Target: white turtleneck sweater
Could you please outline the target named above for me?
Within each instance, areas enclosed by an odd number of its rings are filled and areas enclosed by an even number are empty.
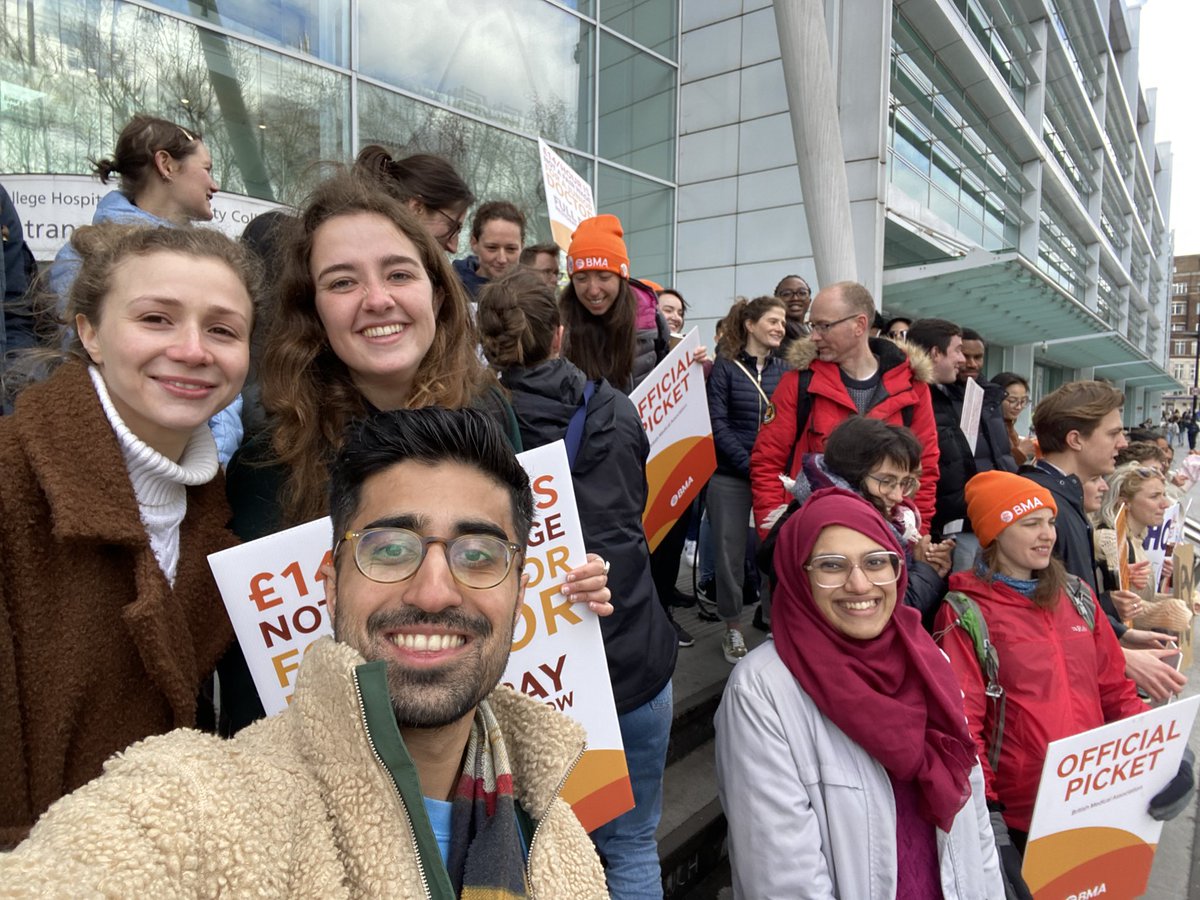
[[[101,372],[92,365],[89,372],[102,406],[115,433],[135,492],[141,520],[146,528],[150,544],[161,569],[170,584],[174,586],[179,557],[179,529],[186,512],[186,487],[208,483],[217,473],[219,464],[216,444],[206,422],[197,427],[190,438],[178,463],[151,448],[130,431],[113,405]]]

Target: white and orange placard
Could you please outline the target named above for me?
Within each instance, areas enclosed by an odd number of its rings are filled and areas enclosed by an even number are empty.
[[[692,328],[677,344],[667,357],[630,394],[649,438],[650,452],[646,467],[648,498],[643,517],[643,526],[650,549],[654,549],[699,493],[717,467],[702,364],[694,359],[700,344],[697,328]]]
[[[551,148],[543,139],[539,138],[538,142],[544,188],[553,240],[565,253],[569,248],[571,236],[581,221],[597,215],[591,185]]]
[[[525,565],[529,583],[519,621],[514,630],[512,651],[502,682],[577,719],[587,730],[588,748],[561,792],[589,831],[634,806],[598,618],[584,605],[570,603],[560,592],[567,572],[587,561],[565,448],[561,441],[518,455],[531,480],[535,510]],[[319,568],[332,558],[332,524],[326,517],[210,556],[209,561],[267,715],[284,710],[292,695],[305,648],[318,638],[333,633]]]
[[[1021,873],[1036,900],[1062,900],[1077,896],[1138,897],[1145,891],[1163,822],[1152,819],[1147,811],[1150,800],[1175,777],[1200,703],[1198,695],[1049,744],[1044,764]]]

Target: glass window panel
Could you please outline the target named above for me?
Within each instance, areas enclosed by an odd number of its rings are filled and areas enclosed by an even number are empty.
[[[311,55],[338,65],[349,65],[349,3],[320,0],[156,0],[157,5],[186,14],[269,43]]]
[[[0,57],[0,171],[89,173],[89,160],[111,154],[122,126],[138,111],[160,116],[202,133],[214,159],[214,176],[223,189],[286,202],[297,200],[313,180],[312,161],[345,158],[348,142],[349,85],[342,76],[128,3],[79,1],[39,5],[31,20],[22,13],[0,19],[7,47],[15,47],[14,36],[20,35],[20,50]],[[26,6],[9,3],[5,10]]]
[[[359,136],[362,145],[377,143],[387,147],[397,159],[418,152],[437,154],[449,160],[468,184],[480,202],[502,199],[515,203],[527,216],[526,244],[552,240],[536,142],[485,124],[464,118],[414,99],[368,84],[359,84]],[[592,177],[590,162],[580,157],[560,150],[559,154],[582,176],[590,181]],[[460,245],[460,256],[470,253],[465,233]]]
[[[600,164],[597,197],[598,212],[614,214],[622,221],[633,277],[650,279],[665,285],[671,284],[673,267],[673,223],[675,192],[673,188]]]
[[[500,3],[483,0],[426,0],[417,13],[390,0],[359,0],[359,71],[402,89],[525,132],[586,151],[591,149],[592,121],[592,70],[594,26],[541,0],[510,0]]]
[[[953,226],[957,223],[959,215],[959,208],[956,200],[945,195],[942,191],[935,189],[929,191],[929,209],[943,220]]]
[[[677,70],[622,40],[607,34],[600,34],[599,130],[598,155],[667,180],[673,180],[675,158],[676,84]]]
[[[600,21],[616,31],[670,59],[676,59],[676,34],[678,26],[678,0],[602,0],[600,7]]]
[[[891,177],[894,184],[912,199],[924,205],[928,202],[929,182],[923,177],[912,169],[910,163],[901,156],[893,155],[893,164],[891,168]]]

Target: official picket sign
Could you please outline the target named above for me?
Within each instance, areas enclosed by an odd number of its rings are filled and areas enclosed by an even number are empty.
[[[530,578],[513,636],[512,650],[502,682],[580,721],[587,732],[588,748],[561,792],[589,831],[634,806],[598,618],[583,604],[573,604],[560,593],[567,572],[587,561],[564,443],[560,441],[518,455],[531,479],[535,510],[524,571]],[[325,517],[209,556],[209,562],[267,715],[280,712],[289,704],[305,650],[318,638],[333,634],[320,568],[332,560],[332,521]]]
[[[1022,873],[1036,900],[1062,900],[1090,892],[1115,897],[1135,897],[1144,894],[1162,825],[1146,812],[1150,800],[1176,775],[1200,702],[1198,695],[1049,744],[1027,842]]]
[[[643,517],[643,524],[650,550],[654,549],[699,493],[717,466],[702,365],[694,359],[700,344],[697,328],[692,328],[661,363],[630,394],[649,438],[650,452],[646,467],[648,498]]]
[[[48,174],[0,174],[0,181],[9,193],[21,221],[25,240],[37,260],[44,261],[52,260],[77,227],[92,224],[96,206],[105,195],[116,188],[115,184],[103,185],[96,177],[85,175]],[[210,223],[196,223],[213,227],[236,240],[251,220],[264,212],[283,208],[279,203],[220,190],[212,199],[214,217]]]
[[[538,142],[544,188],[553,239],[564,252],[569,249],[571,235],[582,220],[596,216],[596,211],[591,185],[551,148],[543,139],[539,138]]]

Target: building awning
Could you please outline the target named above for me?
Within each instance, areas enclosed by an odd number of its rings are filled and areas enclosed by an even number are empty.
[[[883,305],[891,314],[943,318],[980,332],[988,343],[1010,346],[1032,343],[1044,338],[1081,337],[1111,330],[1103,320],[1048,279],[1016,251],[997,253],[976,249],[958,259],[884,271]]]
[[[1180,385],[1127,339],[1015,251],[994,253],[977,248],[959,258],[884,270],[882,306],[892,315],[944,318],[979,332],[988,343],[1008,346],[1032,344],[1036,361],[1069,369],[1094,368],[1096,376],[1154,390],[1175,390]]]

